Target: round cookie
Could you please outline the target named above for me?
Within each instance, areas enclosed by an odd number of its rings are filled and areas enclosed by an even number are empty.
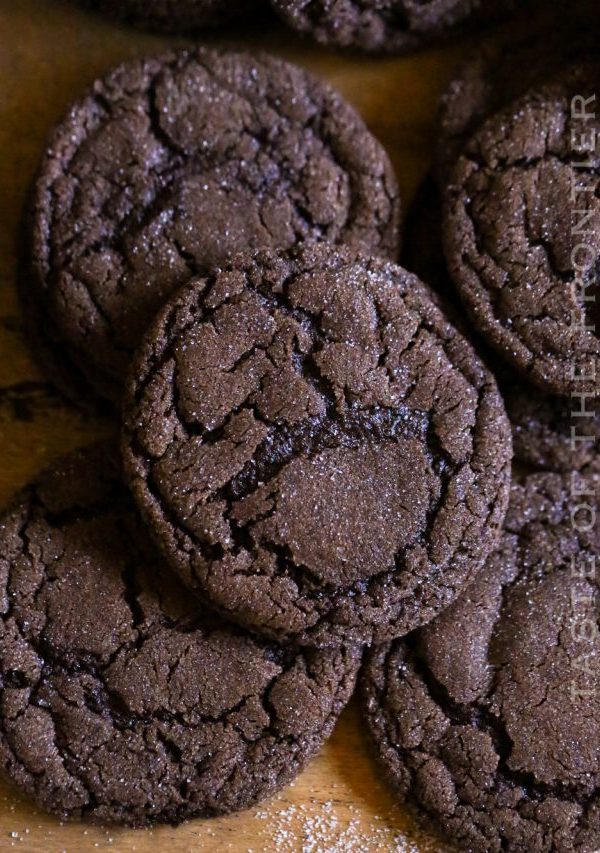
[[[120,398],[123,379],[133,349],[152,317],[175,288],[242,249],[292,246],[304,238],[349,243],[394,259],[398,252],[399,203],[395,179],[387,156],[354,110],[332,88],[301,69],[271,57],[197,50],[177,52],[124,65],[93,85],[89,95],[73,106],[50,140],[35,183],[28,227],[29,270],[22,283],[26,305],[37,305],[39,337],[45,351],[61,361],[55,373],[80,375],[73,380],[117,402]]]
[[[136,357],[125,405],[124,448],[127,474],[136,499],[164,553],[188,585],[222,613],[260,633],[283,640],[323,646],[343,642],[368,642],[401,635],[444,609],[474,576],[495,542],[506,507],[511,451],[509,426],[496,385],[467,342],[446,321],[416,277],[389,263],[323,244],[302,246],[288,253],[265,252],[237,257],[221,271],[181,289],[152,324]]]
[[[436,173],[443,187],[450,171],[470,137],[487,118],[525,94],[531,89],[547,83],[569,66],[587,56],[595,56],[598,31],[595,14],[590,14],[591,8],[580,1],[579,5],[570,3],[567,11],[564,4],[556,3],[523,22],[511,22],[481,44],[459,64],[448,87],[440,100],[436,133]]]
[[[600,354],[595,299],[600,241],[600,200],[596,194],[600,154],[576,149],[577,140],[589,139],[600,128],[599,118],[580,118],[572,112],[572,105],[594,90],[590,67],[569,76],[569,81],[534,90],[485,122],[470,140],[453,171],[444,201],[443,239],[449,271],[476,328],[487,342],[538,386],[554,394],[597,393],[599,385],[598,358]]]
[[[271,0],[272,5],[285,22],[297,30],[314,38],[320,43],[345,48],[358,48],[369,52],[406,53],[444,37],[469,20],[481,22],[497,17],[516,6],[513,0],[414,0],[297,0]]]
[[[402,799],[410,799],[440,826],[446,836],[473,853],[587,853],[600,847],[600,707],[596,698],[600,687],[598,623],[599,585],[592,568],[600,548],[598,524],[590,526],[588,512],[578,513],[580,533],[573,527],[572,508],[586,500],[572,498],[571,477],[538,473],[514,485],[501,546],[465,594],[436,620],[404,640],[374,649],[367,657],[361,684],[365,716],[386,775]]]
[[[580,417],[573,413],[581,412],[581,401],[542,394],[517,380],[505,385],[501,382],[502,391],[509,417],[513,426],[513,442],[515,459],[538,469],[560,472],[579,471],[585,468],[600,466],[600,413],[588,399],[586,406],[590,416]]]
[[[0,521],[0,770],[44,807],[64,817],[86,817],[94,821],[139,825],[160,821],[176,824],[187,818],[227,813],[256,803],[290,781],[322,744],[352,691],[360,656],[354,649],[287,651],[260,641],[191,604],[189,594],[159,559],[120,479],[117,447],[97,446],[68,457],[21,494]]]
[[[247,16],[252,12],[261,8],[265,4],[260,0],[82,0],[87,6],[137,24],[167,32],[179,32],[186,33],[203,28],[218,26],[237,17]]]

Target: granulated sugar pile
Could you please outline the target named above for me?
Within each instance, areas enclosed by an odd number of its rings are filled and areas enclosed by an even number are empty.
[[[375,815],[369,824],[360,814],[360,810],[351,805],[344,806],[344,817],[339,814],[333,801],[320,802],[314,798],[306,805],[291,805],[278,811],[273,809],[257,812],[254,816],[265,823],[262,834],[267,844],[247,853],[266,853],[273,850],[277,853],[361,853],[381,851],[388,853],[447,853],[448,848],[433,844],[416,833],[412,838],[394,828],[394,814]]]

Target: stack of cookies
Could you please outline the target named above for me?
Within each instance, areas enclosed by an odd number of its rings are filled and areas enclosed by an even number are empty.
[[[580,20],[561,27],[553,20],[538,23],[539,44],[532,46],[531,30],[510,28],[464,60],[443,99],[439,114],[437,172],[421,189],[410,223],[411,245],[405,248],[405,262],[428,278],[433,297],[463,328],[498,378],[512,424],[515,454],[510,502],[499,546],[465,594],[427,627],[368,654],[363,679],[367,715],[380,759],[402,796],[418,803],[463,849],[482,851],[597,851],[600,841],[599,589],[595,564],[600,547],[598,516],[600,346],[597,305],[600,264],[600,120],[598,116],[599,67],[593,54],[594,30],[583,33]]]
[[[197,49],[172,53],[119,66],[75,104],[48,141],[28,205],[21,297],[32,340],[46,371],[70,399],[110,406],[121,438],[65,458],[17,497],[0,521],[0,768],[51,812],[137,826],[227,813],[256,803],[291,781],[329,735],[360,674],[362,710],[390,782],[466,851],[592,851],[600,845],[600,721],[598,709],[598,583],[594,575],[598,419],[589,426],[593,438],[568,453],[566,395],[594,399],[600,343],[591,325],[600,246],[599,160],[592,150],[580,165],[580,145],[600,128],[592,114],[596,67],[588,56],[543,69],[541,60],[518,79],[510,70],[523,44],[487,46],[461,68],[443,104],[436,182],[421,196],[425,222],[437,222],[436,198],[442,196],[444,255],[419,259],[419,228],[413,228],[404,254],[426,270],[426,282],[399,265],[401,204],[389,158],[353,109],[329,85],[279,59]],[[586,211],[585,251],[574,275],[570,215],[574,186]],[[573,474],[588,486],[579,511],[571,489]],[[494,374],[511,393],[512,427]],[[520,463],[511,470],[513,433]]]

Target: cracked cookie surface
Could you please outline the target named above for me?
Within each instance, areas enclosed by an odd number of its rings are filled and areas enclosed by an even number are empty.
[[[361,245],[366,251],[395,259],[398,251],[399,204],[396,183],[388,157],[357,114],[331,87],[299,68],[271,57],[197,50],[172,53],[123,65],[95,84],[85,98],[74,106],[51,138],[33,189],[28,236],[29,272],[21,284],[30,311],[37,312],[37,332],[47,358],[58,362],[66,384],[90,385],[99,393],[118,402],[133,348],[163,301],[193,274],[200,274],[238,251],[269,247],[289,247],[306,238]]]
[[[213,276],[195,281],[178,293],[154,321],[136,357],[125,407],[124,451],[128,477],[137,501],[167,558],[192,588],[230,618],[268,636],[315,645],[381,640],[405,633],[446,607],[477,571],[496,540],[506,506],[511,452],[509,426],[495,383],[468,344],[434,307],[422,282],[395,265],[324,245],[303,246],[289,253],[266,252],[240,256]]]
[[[201,610],[160,559],[121,480],[116,446],[96,446],[66,458],[20,495],[0,523],[0,769],[45,808],[64,816],[84,816],[96,821],[139,825],[156,821],[178,823],[186,818],[223,814],[254,804],[290,781],[325,740],[352,691],[360,656],[354,649],[291,651],[265,643]]]
[[[496,0],[492,3],[486,0],[399,0],[312,0],[271,0],[272,5],[287,23],[299,31],[312,36],[320,43],[346,48],[353,47],[372,52],[395,53],[409,52],[449,34],[454,29],[474,15],[483,19],[500,14],[514,6],[513,0]]]
[[[592,93],[589,66],[568,74],[568,80],[532,91],[487,121],[472,137],[452,173],[445,199],[443,234],[448,268],[476,327],[486,340],[534,383],[549,392],[567,395],[572,392],[597,393],[599,385],[600,330],[597,325],[598,259],[600,252],[600,201],[597,190],[600,167],[600,152],[584,150],[600,127],[598,115],[589,119],[591,101],[583,118],[572,105]]]
[[[138,24],[168,32],[189,32],[200,28],[217,26],[235,18],[248,15],[252,10],[259,9],[263,4],[262,0],[81,0],[85,5]]]
[[[525,853],[589,853],[600,846],[600,713],[597,697],[600,688],[598,624],[600,591],[593,564],[600,547],[600,535],[585,510],[579,514],[578,533],[571,518],[574,502],[570,477],[538,473],[514,484],[501,545],[466,593],[436,620],[404,640],[370,651],[361,678],[364,710],[379,759],[401,797],[411,799],[440,825],[444,833],[469,851]]]

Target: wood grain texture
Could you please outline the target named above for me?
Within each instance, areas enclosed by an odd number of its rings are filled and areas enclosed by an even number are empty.
[[[118,25],[61,0],[0,0],[0,453],[0,504],[58,454],[111,432],[113,425],[68,406],[56,395],[32,361],[21,326],[15,287],[17,272],[16,247],[24,199],[50,127],[60,120],[67,106],[91,82],[117,62],[185,41],[143,33]],[[155,851],[280,851],[284,853],[349,853],[380,850],[419,853],[444,849],[440,842],[426,836],[387,791],[372,760],[355,706],[345,712],[329,744],[292,786],[269,803],[245,813],[214,821],[197,821],[175,829],[166,827],[147,831],[108,830],[76,823],[61,825],[55,818],[35,812],[30,802],[4,783],[0,783],[0,850],[53,851]],[[369,59],[359,56],[340,56],[312,46],[277,26],[257,25],[206,37],[204,43],[273,52],[323,75],[355,105],[387,149],[395,167],[405,203],[409,201],[431,158],[433,123],[437,99],[461,50],[461,45],[404,59]]]

